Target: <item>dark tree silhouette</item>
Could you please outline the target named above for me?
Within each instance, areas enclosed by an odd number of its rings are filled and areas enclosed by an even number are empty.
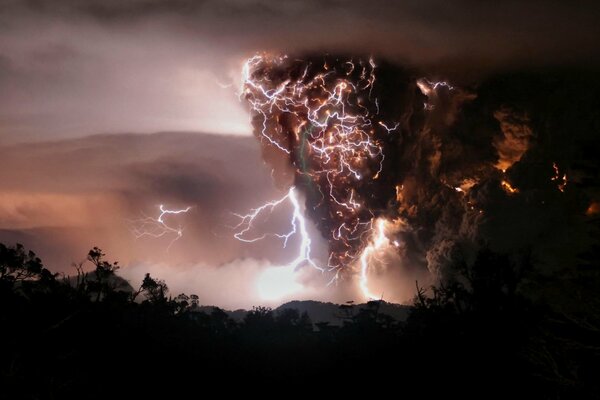
[[[260,328],[272,327],[274,325],[275,319],[274,321],[273,311],[270,307],[258,306],[249,311],[244,319],[245,326]]]
[[[43,265],[40,259],[31,251],[25,251],[23,245],[17,244],[13,247],[8,247],[0,242],[0,283],[11,286],[26,281],[47,279],[51,279],[54,277]]]
[[[103,259],[105,255],[99,247],[95,247],[88,252],[87,259],[93,264],[95,268],[93,272],[94,280],[87,280],[88,289],[92,292],[96,294],[96,301],[99,301],[103,296],[107,296],[117,288],[115,284],[115,272],[119,269],[118,262],[109,262]]]
[[[162,303],[166,303],[167,300],[166,296],[169,290],[168,287],[164,281],[152,278],[149,273],[146,273],[144,278],[140,287],[140,291],[146,298],[149,302],[157,304]]]
[[[34,254],[19,246],[0,246],[0,384],[5,398],[108,398],[116,392],[150,398],[158,388],[169,390],[202,379],[221,383],[226,376],[244,388],[254,387],[257,382],[273,383],[284,382],[290,387],[309,388],[306,383],[325,378],[331,383],[344,382],[338,392],[355,386],[346,384],[356,368],[360,370],[356,383],[401,382],[403,390],[427,388],[428,397],[458,395],[462,398],[500,397],[517,393],[527,398],[595,398],[599,392],[596,372],[600,364],[598,316],[592,312],[557,310],[524,297],[519,288],[537,278],[527,263],[483,249],[471,264],[458,259],[457,276],[426,289],[417,285],[415,298],[406,321],[397,321],[384,313],[385,302],[374,301],[363,304],[346,303],[340,307],[340,326],[316,320],[314,326],[308,314],[292,308],[255,307],[236,323],[224,309],[199,307],[199,296],[182,294],[170,300],[166,283],[146,274],[138,289],[118,295],[118,264],[105,261],[105,254],[97,247],[88,252],[93,271],[84,273],[84,264],[78,264],[79,280],[57,280]],[[586,287],[593,288],[599,275],[585,264]],[[577,278],[573,267],[568,283]],[[546,278],[545,286],[557,285]],[[141,294],[144,301],[131,301]]]

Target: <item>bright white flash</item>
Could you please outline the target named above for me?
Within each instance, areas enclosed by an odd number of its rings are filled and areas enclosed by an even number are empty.
[[[269,267],[261,273],[256,282],[257,286],[256,288],[261,299],[268,301],[279,301],[302,290],[302,285],[296,281],[296,278],[294,270],[289,268],[278,266],[280,267]]]
[[[425,78],[417,79],[417,85],[420,90],[428,99],[428,101],[424,103],[425,110],[434,110],[435,106],[432,99],[437,95],[437,90],[442,87],[447,88],[450,92],[456,88],[446,81],[431,81]]]
[[[364,249],[360,257],[360,280],[359,282],[360,288],[364,296],[368,299],[378,299],[378,297],[371,292],[368,287],[368,273],[369,265],[373,260],[378,251],[389,245],[389,241],[385,234],[386,220],[382,219],[378,219],[376,222],[376,227],[373,232],[373,236],[368,244]]]

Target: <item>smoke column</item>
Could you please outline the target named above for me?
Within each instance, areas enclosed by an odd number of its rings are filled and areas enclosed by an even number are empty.
[[[414,71],[383,63],[379,65],[371,58],[324,56],[291,57],[260,54],[249,59],[244,66],[241,96],[250,106],[255,134],[262,144],[264,160],[273,166],[275,181],[284,182],[301,192],[306,200],[305,212],[329,244],[329,258],[322,269],[333,272],[334,278],[347,275],[358,276],[359,287],[366,298],[378,297],[368,288],[370,269],[377,266],[389,269],[382,260],[389,254],[399,255],[402,264],[391,267],[419,273],[410,275],[414,286],[414,277],[444,279],[453,273],[445,267],[455,264],[458,257],[466,261],[486,240],[497,239],[489,237],[496,227],[495,211],[501,208],[519,213],[531,196],[522,193],[518,179],[518,167],[526,162],[530,148],[536,144],[536,136],[527,111],[488,97],[479,99],[473,90],[466,90],[444,80],[424,78]],[[553,184],[554,190],[549,196],[567,192],[568,176],[564,168],[553,161],[546,159],[535,164],[547,175],[537,185]],[[290,169],[293,176],[285,176]]]

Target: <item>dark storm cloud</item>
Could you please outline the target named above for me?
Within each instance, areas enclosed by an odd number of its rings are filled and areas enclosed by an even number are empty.
[[[344,259],[340,264],[346,267],[363,251],[369,239],[339,241],[339,226],[350,226],[355,233],[364,211],[368,219],[384,216],[391,225],[397,225],[397,247],[402,259],[387,263],[387,270],[429,271],[431,275],[402,273],[393,278],[387,275],[386,283],[397,289],[416,278],[452,279],[458,270],[473,263],[479,249],[486,248],[510,255],[514,263],[521,263],[527,256],[541,275],[576,266],[580,257],[592,248],[595,219],[587,212],[599,196],[598,163],[596,155],[600,150],[600,141],[598,117],[600,81],[596,72],[579,68],[500,74],[480,80],[476,88],[466,89],[443,82],[434,83],[397,66],[381,64],[372,88],[365,95],[361,90],[370,87],[362,82],[369,73],[347,65],[347,58],[329,55],[318,57],[295,55],[288,58],[260,58],[250,71],[245,97],[255,108],[254,133],[262,143],[266,161],[278,168],[271,153],[280,154],[296,172],[296,186],[307,194],[307,213],[330,244],[331,259]],[[371,172],[371,163],[378,164],[377,158],[360,153],[364,137],[360,118],[368,118],[369,137],[386,156],[377,175]],[[341,113],[360,128],[343,131],[334,116]],[[393,132],[380,128],[377,121],[399,121]],[[360,204],[345,214],[346,206],[337,199]],[[341,158],[349,147],[358,161]],[[336,92],[348,79],[352,90]],[[348,172],[352,167],[360,172],[357,179]],[[325,101],[337,97],[343,106]],[[332,156],[327,152],[331,147],[336,149]],[[355,98],[364,100],[357,107]],[[313,120],[328,122],[321,126]]]
[[[420,235],[426,243],[428,266],[445,274],[453,273],[446,267],[465,259],[472,260],[479,246],[487,246],[496,251],[508,253],[517,258],[528,252],[539,272],[543,274],[577,265],[582,254],[589,250],[593,242],[594,220],[586,215],[586,211],[599,195],[598,162],[592,153],[600,151],[597,114],[600,83],[596,73],[577,70],[561,70],[549,72],[501,74],[481,82],[477,90],[477,96],[464,104],[454,123],[445,130],[436,127],[430,132],[434,137],[443,134],[438,170],[429,176],[420,175],[421,193],[411,201],[420,208],[411,219],[421,228]],[[497,146],[498,137],[503,137],[508,147],[515,132],[528,135],[527,149],[519,139],[511,142],[520,154],[511,158],[511,165],[498,163],[507,159],[504,148]],[[463,192],[452,191],[470,178],[475,184]],[[511,193],[503,187],[502,181],[510,182],[517,192]],[[448,140],[458,142],[459,147],[447,145]],[[559,187],[563,175],[567,186]],[[447,188],[441,187],[440,182],[448,184]],[[499,109],[505,117],[498,118]],[[555,166],[561,172],[556,175]]]
[[[596,2],[520,1],[488,2],[464,0],[449,2],[439,0],[381,1],[239,1],[235,0],[183,1],[141,0],[137,1],[60,0],[56,1],[3,1],[0,12],[0,140],[21,141],[51,137],[73,137],[102,132],[151,132],[169,130],[251,134],[247,118],[234,93],[243,59],[257,51],[301,53],[306,51],[374,55],[378,58],[409,64],[462,81],[472,82],[484,74],[507,67],[574,64],[579,62],[598,63],[600,27],[596,22],[599,7]]]
[[[254,1],[226,0],[193,1],[189,0],[166,1],[162,0],[88,1],[63,0],[46,1],[9,2],[5,14],[13,12],[34,13],[68,19],[83,18],[103,24],[133,24],[161,20],[173,24],[172,28],[189,34],[200,33],[213,38],[222,38],[226,44],[236,47],[236,42],[246,46],[251,43],[259,48],[277,46],[302,49],[315,48],[338,50],[338,46],[348,49],[379,52],[395,58],[419,60],[433,60],[440,57],[468,56],[471,61],[508,60],[516,56],[521,62],[542,57],[547,61],[571,61],[573,57],[592,55],[597,49],[596,37],[600,31],[595,21],[598,15],[598,4],[593,1],[564,2],[560,1],[511,1],[496,2],[465,0],[449,2],[437,0],[383,1],[364,2],[359,0],[293,1],[258,0]]]

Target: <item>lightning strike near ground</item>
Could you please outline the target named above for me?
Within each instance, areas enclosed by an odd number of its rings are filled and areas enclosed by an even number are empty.
[[[278,238],[283,241],[283,248],[287,247],[288,242],[290,238],[297,234],[300,236],[300,245],[298,255],[294,260],[286,265],[293,269],[299,268],[305,265],[311,266],[319,270],[322,270],[312,258],[311,253],[311,240],[307,231],[305,218],[304,218],[295,188],[291,187],[285,196],[277,200],[268,202],[244,215],[239,214],[235,214],[240,220],[239,224],[234,227],[237,231],[234,235],[236,239],[246,242],[255,242],[263,239],[269,236]],[[277,208],[288,202],[292,205],[293,211],[290,221],[290,230],[285,233],[263,233],[257,236],[251,236],[256,228],[255,224],[256,220],[266,214],[272,213]]]
[[[376,228],[373,232],[372,238],[364,249],[360,257],[360,279],[359,284],[363,295],[368,299],[375,299],[380,298],[369,290],[368,283],[368,270],[370,265],[375,257],[375,253],[390,244],[386,236],[385,230],[386,220],[382,219],[378,219],[376,222]]]

